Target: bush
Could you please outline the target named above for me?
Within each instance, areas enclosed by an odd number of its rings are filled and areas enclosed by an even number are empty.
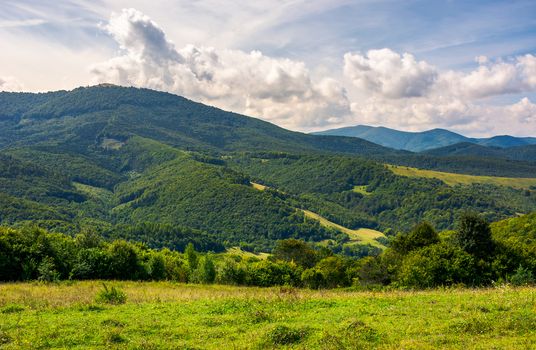
[[[192,273],[191,278],[191,282],[205,284],[209,284],[214,282],[216,276],[216,272],[214,263],[210,255],[205,255],[207,256],[202,257],[198,263],[196,269]]]
[[[439,243],[411,252],[403,261],[398,272],[398,281],[401,286],[416,288],[430,288],[440,286],[452,285],[462,283],[472,283],[475,275],[474,270],[474,259],[470,254],[459,248],[443,243]]]
[[[282,325],[278,325],[266,334],[266,337],[269,342],[275,345],[286,345],[298,343],[300,342],[308,335],[309,331],[307,328],[299,328],[295,329]]]
[[[58,271],[56,269],[53,259],[49,257],[45,257],[41,263],[38,268],[38,271],[39,275],[38,280],[44,282],[56,282],[60,280],[60,275]]]
[[[510,277],[510,282],[515,286],[521,286],[528,285],[536,283],[535,282],[534,276],[530,270],[520,265],[515,274]]]
[[[103,289],[97,294],[96,298],[96,302],[116,305],[126,303],[127,297],[125,293],[119,289],[118,289],[113,286],[109,289],[106,284],[103,284]]]

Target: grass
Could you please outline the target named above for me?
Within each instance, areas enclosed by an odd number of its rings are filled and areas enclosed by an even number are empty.
[[[372,229],[362,228],[355,230],[349,229],[338,224],[332,222],[316,213],[306,210],[302,210],[306,216],[315,220],[319,221],[321,225],[335,229],[340,231],[346,234],[350,237],[350,240],[361,244],[370,244],[379,248],[383,249],[387,248],[385,246],[376,240],[376,238],[385,237],[384,233]]]
[[[127,294],[127,303],[117,305],[95,304],[94,299],[103,286],[99,280],[56,284],[42,284],[22,283],[0,285],[0,310],[10,310],[0,315],[0,347],[7,349],[61,348],[78,349],[88,348],[95,349],[263,349],[267,348],[320,349],[531,349],[536,342],[536,288],[457,289],[407,292],[400,291],[388,292],[314,291],[283,288],[266,288],[188,285],[165,282],[105,282],[111,287],[119,288]]]
[[[368,192],[367,190],[367,186],[365,185],[361,186],[354,186],[353,191],[354,192],[362,194],[364,196],[368,196],[372,194],[372,192]]]
[[[102,140],[101,147],[108,150],[118,150],[125,145],[125,143],[121,141],[115,139],[109,138],[105,138]]]
[[[397,175],[408,177],[415,177],[432,178],[440,180],[450,186],[459,185],[469,185],[475,183],[491,184],[493,185],[510,187],[518,189],[528,189],[532,186],[536,186],[536,178],[514,178],[485,176],[478,176],[452,173],[420,169],[402,166],[386,165],[388,169]]]
[[[76,182],[73,182],[73,185],[76,189],[90,197],[97,200],[102,200],[103,202],[113,204],[115,200],[112,192],[106,189],[92,186]]]
[[[253,188],[258,189],[256,190],[263,191],[265,190],[269,187],[261,184],[260,184],[252,182],[250,182]]]
[[[246,258],[250,258],[254,257],[262,260],[266,259],[271,255],[268,253],[257,253],[245,251],[243,250],[239,247],[232,247],[227,249],[226,253],[234,255],[237,255]]]

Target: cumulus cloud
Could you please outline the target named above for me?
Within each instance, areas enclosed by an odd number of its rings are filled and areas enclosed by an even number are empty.
[[[447,75],[452,80],[451,84],[457,84],[456,88],[458,92],[473,98],[479,98],[499,95],[513,93],[527,92],[536,90],[536,56],[528,54],[514,58],[512,62],[491,62],[487,60],[479,62],[479,67],[468,74],[451,73]]]
[[[151,88],[174,93],[225,109],[261,118],[291,129],[314,130],[353,124],[385,125],[412,130],[441,127],[474,133],[536,132],[536,106],[526,97],[511,105],[489,105],[489,97],[514,93],[525,93],[536,91],[536,56],[529,54],[504,60],[494,60],[484,56],[475,57],[476,68],[470,71],[442,71],[430,63],[418,59],[410,53],[399,53],[387,48],[360,53],[346,53],[343,58],[343,80],[327,76],[316,80],[305,63],[291,59],[270,57],[259,51],[246,52],[237,50],[188,45],[178,48],[171,42],[162,28],[143,13],[133,9],[127,9],[112,15],[108,24],[103,27],[118,44],[120,52],[117,56],[92,66],[91,71],[95,83],[107,82]]]
[[[20,82],[16,79],[12,77],[0,77],[0,91],[22,91],[23,87],[22,83]]]
[[[475,59],[478,65],[476,69],[468,72],[452,71],[443,72],[425,61],[417,61],[410,53],[399,54],[389,49],[367,51],[366,55],[347,53],[344,57],[344,75],[351,83],[357,99],[351,103],[351,111],[361,122],[378,125],[395,125],[411,130],[436,127],[447,127],[462,131],[471,131],[504,133],[505,130],[516,131],[522,130],[520,125],[534,121],[534,106],[527,97],[512,105],[495,106],[480,101],[489,97],[515,93],[528,93],[536,90],[536,56],[529,54],[512,58],[507,61],[493,61],[482,55]]]
[[[112,82],[125,85],[141,86],[168,91],[238,112],[260,117],[290,128],[317,126],[321,126],[331,122],[339,122],[351,112],[345,90],[337,81],[329,78],[314,82],[304,63],[287,59],[269,57],[258,51],[246,52],[235,50],[218,50],[208,47],[198,47],[191,45],[178,49],[168,40],[163,30],[147,16],[134,9],[127,9],[118,14],[113,14],[109,24],[105,28],[118,43],[122,51],[122,55],[93,66],[91,71],[96,82]]]
[[[344,72],[346,76],[350,78],[354,85],[363,91],[377,93],[388,98],[395,98],[417,97],[425,95],[434,83],[437,77],[437,71],[434,67],[423,61],[417,61],[413,55],[406,53],[401,55],[389,49],[385,48],[380,50],[369,50],[366,55],[348,53],[344,55]]]
[[[507,114],[513,115],[517,120],[523,123],[536,123],[536,104],[533,104],[529,99],[525,97],[517,103],[507,107],[507,112],[511,112]]]

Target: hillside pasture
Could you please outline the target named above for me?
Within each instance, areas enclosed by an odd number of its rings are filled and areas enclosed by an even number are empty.
[[[480,176],[443,172],[430,170],[420,169],[410,167],[393,165],[386,165],[387,168],[397,175],[416,178],[426,178],[437,179],[445,183],[450,186],[461,185],[470,185],[475,183],[488,184],[499,186],[511,187],[517,189],[529,189],[532,187],[536,186],[536,178],[516,178],[504,177],[484,176]]]

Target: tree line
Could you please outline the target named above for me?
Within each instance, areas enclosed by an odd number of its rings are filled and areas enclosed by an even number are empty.
[[[404,234],[399,234],[392,239],[387,250],[375,257],[353,258],[337,254],[325,247],[315,246],[298,239],[279,240],[269,257],[264,259],[246,254],[198,252],[190,242],[182,252],[165,249],[151,249],[141,243],[134,243],[123,240],[106,241],[97,233],[85,232],[73,237],[49,232],[35,227],[29,227],[18,229],[0,228],[0,281],[40,280],[49,282],[70,279],[167,280],[192,283],[215,283],[236,285],[267,286],[287,285],[296,287],[319,288],[353,287],[358,288],[427,288],[456,285],[473,286],[486,286],[494,283],[509,282],[516,284],[533,283],[536,266],[536,256],[524,253],[518,244],[514,245],[493,238],[489,224],[476,214],[465,214],[459,221],[456,230],[438,233],[430,224],[423,222]]]

